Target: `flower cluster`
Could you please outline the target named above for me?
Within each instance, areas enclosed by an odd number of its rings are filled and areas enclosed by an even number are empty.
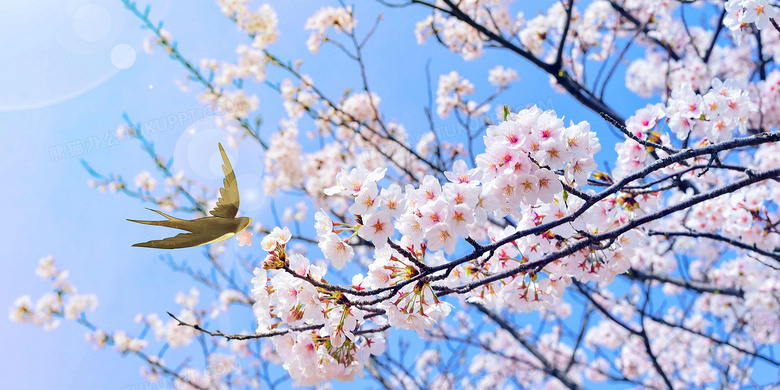
[[[459,75],[455,70],[448,74],[440,76],[436,93],[437,113],[440,118],[446,118],[453,109],[457,107],[465,112],[472,111],[477,108],[477,102],[463,99],[465,95],[470,95],[474,93],[474,85],[468,80]]]
[[[509,114],[506,121],[487,129],[485,139],[486,153],[477,156],[477,165],[483,173],[482,181],[487,193],[486,197],[499,200],[497,217],[502,217],[508,214],[518,219],[523,219],[516,211],[521,205],[532,206],[538,202],[551,203],[555,195],[563,191],[557,172],[563,172],[565,182],[570,185],[586,186],[588,178],[596,167],[593,157],[600,149],[598,139],[587,122],[571,123],[569,127],[565,127],[563,119],[558,117],[554,111],[543,111],[535,106],[515,114]]]
[[[669,127],[676,135],[678,139],[683,139],[691,135],[698,137],[706,137],[712,142],[731,140],[733,129],[738,128],[741,134],[745,134],[748,120],[748,114],[757,110],[757,106],[751,102],[748,93],[736,87],[735,83],[730,80],[722,81],[716,78],[712,82],[712,87],[706,94],[700,95],[693,91],[691,85],[686,83],[673,90],[666,114],[669,118]]]
[[[680,140],[693,140],[703,143],[715,143],[732,139],[734,130],[738,129],[741,134],[745,134],[751,115],[758,111],[757,105],[752,101],[747,92],[737,88],[733,80],[722,81],[716,78],[712,82],[712,87],[706,94],[702,95],[695,92],[689,83],[684,83],[672,91],[671,96],[666,105],[660,104],[651,104],[639,110],[626,121],[626,130],[639,139],[667,146],[672,145],[667,132],[660,133],[658,128],[665,124]],[[638,171],[650,160],[651,152],[664,154],[665,152],[644,146],[634,139],[628,139],[623,142],[617,143],[615,148],[619,156],[612,176],[621,178]],[[684,169],[685,165],[677,164],[674,169]]]
[[[327,38],[327,29],[334,27],[338,32],[343,31],[347,33],[351,33],[357,24],[357,20],[354,18],[351,7],[323,7],[306,21],[304,28],[312,31],[306,45],[310,52],[314,54],[318,53],[321,45]]]
[[[294,127],[288,127],[283,131],[275,133],[271,138],[269,148],[264,157],[265,168],[266,172],[273,173],[264,176],[263,186],[266,194],[273,194],[278,190],[285,190],[299,187],[303,184],[304,176],[301,168],[301,146],[297,139],[298,133],[298,129]]]
[[[436,12],[417,23],[415,33],[418,43],[423,44],[429,36],[435,35],[452,51],[460,54],[464,59],[469,60],[475,59],[482,55],[483,51],[484,38],[480,32],[469,24],[456,18],[444,18],[440,12]],[[460,10],[477,22],[487,27],[490,31],[500,34],[514,35],[522,18],[522,12],[515,20],[511,17],[507,3],[501,0],[488,0],[490,1],[471,2],[460,4]]]
[[[490,83],[492,85],[500,87],[507,87],[512,83],[519,80],[519,77],[517,71],[511,68],[504,68],[503,66],[497,65],[489,71],[489,75],[488,80]]]
[[[153,177],[149,171],[142,171],[135,176],[134,181],[136,186],[142,191],[147,192],[151,192],[155,190],[157,186],[157,180]]]
[[[404,189],[394,184],[380,191],[377,184],[385,174],[385,169],[369,171],[362,166],[336,176],[336,185],[325,190],[327,196],[347,195],[355,202],[347,210],[356,216],[357,224],[334,223],[324,211],[316,214],[320,249],[338,270],[355,255],[350,240],[357,235],[377,247],[367,276],[358,275],[362,288],[385,288],[409,279],[422,271],[421,264],[440,264],[445,262],[443,253],[453,254],[459,238],[500,240],[512,233],[571,215],[582,203],[577,197],[564,200],[563,183],[572,186],[584,186],[595,167],[593,156],[601,147],[586,121],[566,127],[553,111],[543,111],[535,107],[507,115],[507,121],[488,128],[485,138],[487,152],[477,156],[477,168],[471,169],[460,159],[446,175],[449,182],[442,184],[433,176],[424,176],[418,187],[408,186]],[[592,257],[589,251],[575,253],[569,260],[547,267],[549,278],[538,278],[533,275],[514,277],[500,283],[483,287],[470,294],[471,298],[520,310],[533,310],[548,305],[561,296],[571,277],[587,280],[610,280],[627,269],[634,236],[626,235],[599,258]],[[494,257],[482,261],[479,266],[458,266],[443,282],[447,288],[478,281],[485,276],[510,269],[515,264],[536,260],[576,235],[576,231],[603,232],[620,226],[643,208],[652,209],[652,195],[637,197],[610,197],[587,212],[586,222],[560,226],[541,236],[529,236],[501,247]],[[396,299],[385,305],[390,325],[406,329],[428,329],[449,313],[449,305],[439,300],[429,284],[405,284]],[[501,218],[508,215],[519,221],[516,229],[484,228],[490,217]],[[391,244],[396,231],[401,234],[400,245]],[[353,233],[344,239],[338,235],[346,231]]]
[[[287,245],[291,237],[289,230],[277,227],[262,240],[262,248],[269,253],[261,267],[254,269],[252,296],[255,301],[253,308],[258,321],[258,332],[280,329],[283,323],[289,331],[274,337],[273,342],[286,368],[297,384],[307,386],[334,378],[350,382],[355,375],[361,376],[365,359],[372,354],[381,354],[384,350],[384,337],[380,334],[361,334],[357,330],[366,323],[364,311],[343,303],[343,299],[339,294],[320,289],[309,281],[323,282],[328,269],[326,264],[313,264],[300,253],[288,250]],[[328,230],[328,225],[324,221],[317,226],[318,230]],[[308,326],[311,331],[292,332],[296,328],[304,328]]]
[[[767,28],[770,23],[770,19],[775,18],[777,11],[774,5],[766,0],[728,0],[725,4],[725,8],[727,13],[723,21],[724,25],[732,30],[736,30],[741,29],[744,25],[752,23],[760,30]]]
[[[421,352],[413,369],[387,378],[386,387],[482,388],[511,386],[557,388],[616,379],[649,388],[747,384],[754,359],[780,366],[765,348],[780,341],[780,283],[776,275],[780,185],[777,180],[749,181],[780,167],[780,144],[775,142],[734,149],[716,149],[737,135],[756,134],[751,143],[771,138],[780,120],[780,36],[776,28],[776,0],[680,1],[558,1],[530,16],[510,11],[511,0],[419,3],[433,10],[414,30],[420,44],[432,37],[468,61],[494,46],[522,56],[548,74],[552,88],[568,92],[618,126],[627,139],[614,146],[618,157],[611,172],[597,172],[595,157],[602,147],[589,122],[567,123],[554,111],[533,107],[512,113],[504,106],[504,120],[472,127],[475,117],[489,111],[492,100],[518,79],[518,71],[495,64],[486,79],[497,91],[481,103],[471,99],[476,86],[456,71],[439,76],[436,99],[438,117],[457,116],[467,135],[468,145],[438,131],[410,133],[387,114],[388,98],[369,89],[368,71],[360,84],[331,99],[303,70],[303,62],[277,57],[269,46],[279,38],[277,14],[267,3],[256,8],[245,0],[216,0],[220,9],[252,43],[238,45],[233,63],[204,58],[198,68],[180,54],[169,32],[146,22],[156,35],[144,45],[159,44],[188,70],[188,82],[203,84],[200,100],[221,108],[217,121],[235,147],[245,132],[264,146],[264,187],[269,196],[288,190],[307,199],[284,204],[283,224],[294,223],[296,229],[255,227],[265,256],[259,264],[250,257],[231,270],[219,261],[226,244],[208,246],[211,279],[199,269],[168,260],[171,266],[214,290],[214,299],[202,306],[199,290],[176,294],[176,316],[138,315],[139,339],[122,330],[107,332],[91,325],[84,314],[98,304],[93,295],[79,295],[50,257],[42,259],[37,274],[52,281],[53,291],[35,302],[27,296],[15,300],[10,319],[54,329],[63,317],[91,328],[86,341],[146,360],[142,375],[152,382],[171,375],[177,388],[259,387],[261,374],[243,376],[239,358],[259,359],[285,368],[296,385],[311,386],[333,379],[349,381],[366,373],[395,373],[385,356],[387,329],[415,330],[421,338],[456,341],[470,360],[465,379],[442,367],[448,358],[433,348]],[[89,183],[101,191],[121,192],[164,208],[193,211],[175,202],[179,195],[198,209],[208,198],[192,192],[200,187],[179,173],[172,175],[156,155],[151,156],[165,176],[164,186],[144,170],[128,185],[117,175],[97,177]],[[378,28],[358,38],[352,6],[323,7],[306,20],[307,50],[314,54],[328,41],[365,71],[362,47]],[[626,60],[626,88],[643,97],[661,97],[623,121],[607,98]],[[264,83],[280,96],[283,110],[273,135],[260,137],[259,99],[250,83]],[[238,334],[211,333],[209,321],[234,305],[251,307],[258,327]],[[490,317],[489,330],[474,326],[472,312],[454,309],[456,303],[494,314],[536,312],[544,324],[522,328],[509,317]],[[204,350],[203,369],[183,365],[174,371],[164,365],[163,352],[196,344]],[[705,23],[686,24],[684,10],[699,6]],[[661,293],[686,302],[661,309],[654,304]],[[149,334],[165,346],[158,356],[147,355]],[[143,139],[133,126],[119,128],[117,136]],[[582,297],[588,309],[573,308],[568,293]],[[582,313],[579,334],[566,320]],[[316,236],[304,227],[313,208]],[[739,181],[750,184],[712,194]],[[252,284],[239,286],[241,271]],[[303,138],[319,141],[315,147],[303,144]],[[468,355],[468,345],[479,346],[477,354]],[[316,244],[324,259],[310,255]],[[446,335],[458,322],[457,337]],[[334,31],[349,38],[336,43]],[[626,176],[644,173],[627,184]],[[623,283],[609,285],[623,273]]]
[[[246,7],[232,7],[238,11],[233,16],[237,21],[237,27],[254,38],[252,46],[257,49],[261,50],[266,48],[271,44],[275,42],[279,34],[278,25],[278,19],[275,10],[268,4],[262,4],[256,12],[252,12]]]
[[[59,318],[64,318],[75,321],[89,309],[94,311],[98,304],[97,297],[92,294],[78,294],[76,289],[69,280],[69,272],[57,269],[53,256],[47,256],[40,259],[35,273],[43,279],[51,282],[54,292],[46,293],[34,303],[30,297],[26,295],[16,299],[8,317],[13,321],[21,323],[31,323],[47,330],[51,330],[59,326],[60,322]]]
[[[255,81],[264,81],[266,77],[265,73],[269,60],[262,50],[245,45],[240,45],[235,49],[239,57],[236,64],[225,62],[218,67],[210,68],[219,71],[213,80],[217,85],[225,87],[230,86],[237,80],[243,80],[251,77]],[[211,67],[207,64],[201,68],[209,68]]]
[[[776,234],[769,234],[767,227],[767,221],[760,216],[768,215],[767,202],[770,197],[771,190],[765,186],[757,186],[747,190],[738,191],[728,196],[715,199],[692,207],[690,216],[685,225],[690,229],[701,232],[713,233],[720,232],[724,237],[732,238],[749,245],[764,249],[770,250],[780,245],[780,236]]]

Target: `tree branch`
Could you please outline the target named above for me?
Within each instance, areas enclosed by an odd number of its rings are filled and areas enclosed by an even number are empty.
[[[541,362],[544,367],[544,370],[557,379],[566,387],[573,390],[582,390],[583,388],[576,383],[563,371],[557,368],[554,363],[548,360],[533,344],[528,341],[510,324],[503,318],[481,304],[473,302],[468,302],[488,317],[500,327],[506,331],[517,341]]]

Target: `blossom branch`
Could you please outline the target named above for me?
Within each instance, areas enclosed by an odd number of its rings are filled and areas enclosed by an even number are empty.
[[[744,298],[744,291],[740,289],[714,286],[705,281],[695,281],[659,274],[647,272],[634,268],[625,274],[627,278],[642,281],[653,281],[671,284],[693,291],[701,293],[717,294],[728,295],[740,298]]]
[[[222,92],[217,89],[213,83],[205,78],[198,69],[189,62],[180,52],[175,42],[169,42],[167,37],[161,31],[162,23],[156,25],[148,18],[148,7],[145,12],[141,12],[137,7],[136,3],[130,0],[121,0],[125,7],[135,15],[143,22],[145,27],[152,31],[158,39],[160,44],[164,46],[172,58],[181,63],[193,77],[217,97],[222,97]],[[258,142],[264,150],[268,149],[267,144],[262,140],[257,132],[253,130],[247,121],[241,117],[236,119],[245,132]]]
[[[754,252],[763,256],[768,257],[780,262],[780,255],[777,251],[772,252],[758,248],[755,244],[749,245],[734,239],[725,237],[724,236],[712,233],[695,231],[679,231],[675,232],[669,231],[650,231],[648,235],[653,236],[678,237],[705,238],[722,242],[727,243],[738,248]]]
[[[482,313],[488,317],[500,327],[506,331],[526,349],[540,361],[545,371],[560,381],[566,387],[573,390],[579,390],[583,388],[576,383],[563,371],[562,371],[551,362],[531,343],[526,340],[523,336],[518,333],[516,329],[503,318],[483,305],[478,303],[470,302],[471,305],[475,307]]]
[[[521,265],[474,282],[468,283],[455,288],[438,287],[442,291],[441,295],[446,295],[450,293],[464,293],[478,287],[510,276],[527,272],[536,269],[540,269],[552,262],[566,256],[604,241],[613,240],[628,231],[681,210],[687,209],[694,205],[717,197],[743,187],[780,175],[780,168],[763,172],[754,176],[745,178],[713,190],[694,196],[687,200],[632,221],[621,227],[611,231],[595,235],[570,245],[563,249],[549,254],[536,261]],[[525,235],[519,232],[483,248],[499,247]],[[452,267],[466,261],[470,256],[448,263],[445,267]],[[433,267],[433,272],[437,272],[439,267]]]

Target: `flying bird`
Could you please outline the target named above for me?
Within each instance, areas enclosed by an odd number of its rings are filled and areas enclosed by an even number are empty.
[[[157,210],[149,209],[168,219],[161,221],[145,221],[128,219],[128,221],[151,225],[164,226],[188,231],[190,233],[182,233],[173,237],[134,244],[133,247],[143,247],[163,249],[174,249],[198,246],[226,240],[241,232],[251,223],[252,219],[247,217],[236,218],[239,206],[239,196],[236,178],[233,169],[220,142],[219,147],[223,161],[222,167],[224,174],[223,186],[220,190],[220,196],[214,209],[209,212],[213,216],[190,220],[186,220],[173,217]]]

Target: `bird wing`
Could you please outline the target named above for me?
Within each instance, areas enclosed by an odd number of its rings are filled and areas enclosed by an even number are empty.
[[[182,233],[175,236],[159,240],[152,240],[147,242],[134,244],[133,247],[144,247],[162,249],[173,249],[191,247],[202,245],[211,241],[214,239],[214,234],[208,234],[210,233]]]
[[[223,160],[223,166],[222,166],[225,177],[223,181],[223,186],[220,190],[220,196],[214,209],[209,212],[214,216],[225,218],[234,218],[237,214],[239,206],[239,196],[236,178],[233,169],[223,148],[220,142],[219,147]]]

